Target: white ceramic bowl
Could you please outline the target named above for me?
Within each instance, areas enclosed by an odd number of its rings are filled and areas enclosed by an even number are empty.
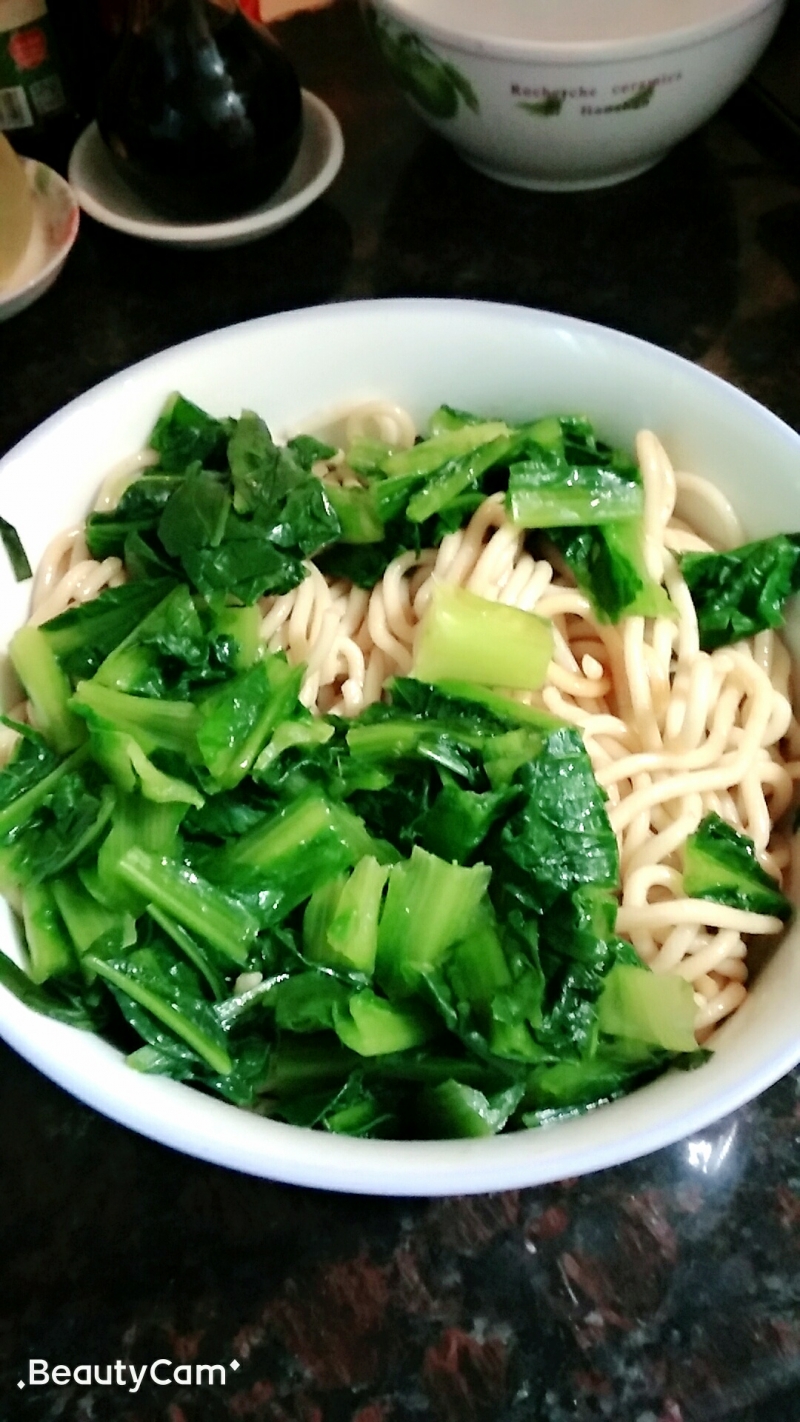
[[[735,503],[753,537],[800,526],[800,437],[742,393],[699,368],[629,336],[571,319],[521,308],[457,301],[398,300],[335,305],[256,320],[190,341],[115,376],[53,416],[0,462],[0,513],[15,524],[34,563],[55,531],[82,517],[104,472],[143,443],[167,393],[176,388],[220,416],[247,407],[260,411],[278,436],[313,414],[352,400],[391,395],[422,420],[442,401],[515,419],[538,412],[584,411],[612,441],[630,444],[637,429],[647,425],[661,434],[678,465],[713,477]],[[791,929],[743,1007],[722,1034],[714,1058],[693,1073],[672,1073],[620,1100],[549,1128],[483,1140],[406,1143],[350,1139],[269,1122],[170,1080],[138,1075],[101,1040],[37,1016],[0,988],[0,1033],[21,1054],[70,1091],[116,1120],[180,1150],[254,1174],[312,1186],[390,1195],[459,1194],[528,1185],[597,1170],[643,1154],[693,1133],[761,1092],[800,1060],[800,925]],[[16,585],[0,557],[0,646],[25,616],[29,587]],[[18,954],[13,921],[2,905],[0,948]]]
[[[0,287],[0,321],[6,320],[28,307],[51,287],[60,273],[78,234],[80,213],[78,202],[68,183],[56,172],[45,164],[29,159],[23,159],[26,177],[34,199],[33,227],[25,253],[7,282]]]
[[[759,58],[777,23],[786,0],[490,0],[362,0],[370,27],[389,66],[414,107],[431,126],[450,140],[471,165],[503,182],[544,190],[580,189],[616,183],[644,171],[712,115],[736,89]]]

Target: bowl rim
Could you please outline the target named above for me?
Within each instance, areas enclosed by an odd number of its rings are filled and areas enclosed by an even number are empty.
[[[633,36],[602,41],[594,40],[549,41],[545,40],[505,38],[488,30],[458,30],[441,21],[421,15],[409,0],[362,0],[363,5],[387,12],[398,22],[415,28],[421,33],[463,53],[479,56],[546,64],[577,64],[606,63],[663,54],[690,47],[744,25],[763,11],[783,8],[787,0],[736,0],[728,12],[716,17],[641,37]]]
[[[682,1076],[679,1106],[674,1100],[672,1072],[620,1099],[551,1128],[477,1140],[406,1142],[337,1137],[261,1118],[176,1081],[139,1075],[126,1065],[121,1053],[98,1038],[37,1015],[0,986],[0,1037],[57,1083],[110,1118],[168,1146],[221,1165],[278,1181],[359,1194],[429,1196],[472,1193],[540,1184],[617,1165],[676,1142],[718,1120],[764,1091],[800,1061],[800,1028],[777,1050],[767,1043],[750,1075],[743,1073],[709,1091],[703,1084],[714,1078],[714,1058],[698,1071]],[[582,339],[646,364],[680,386],[686,381],[753,417],[778,440],[791,442],[800,463],[800,436],[769,410],[728,382],[680,356],[622,332],[571,317],[508,304],[455,299],[391,298],[338,303],[264,316],[204,334],[145,358],[78,396],[32,431],[0,461],[0,480],[14,473],[14,465],[37,455],[37,447],[59,437],[64,422],[84,423],[110,394],[120,407],[130,406],[139,378],[146,390],[172,388],[171,367],[216,344],[224,362],[239,342],[263,332],[276,347],[283,333],[309,336],[368,315],[378,333],[396,316],[401,320],[422,316],[437,329],[455,321],[505,323],[504,341],[523,328],[543,327],[564,346]],[[793,944],[792,971],[800,987],[800,953]],[[10,914],[0,916],[0,942],[7,936]],[[621,1112],[628,1123],[622,1135],[613,1127]],[[744,1018],[739,1014],[730,1022],[734,1038]]]

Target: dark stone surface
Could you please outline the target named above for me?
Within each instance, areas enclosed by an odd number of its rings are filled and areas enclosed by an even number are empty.
[[[697,1137],[635,1164],[582,1180],[497,1196],[420,1203],[328,1196],[249,1179],[177,1155],[121,1129],[76,1103],[2,1047],[0,1054],[0,1417],[5,1422],[224,1422],[693,1422],[800,1422],[800,1102],[796,1078],[788,1078],[734,1116]],[[472,172],[409,115],[364,42],[355,8],[345,1],[330,11],[296,18],[282,29],[305,83],[331,102],[346,130],[346,167],[326,198],[275,237],[223,253],[182,253],[134,242],[84,219],[78,244],[58,284],[39,303],[0,329],[0,449],[69,399],[129,363],[188,336],[255,315],[324,301],[385,294],[453,294],[522,302],[600,320],[669,347],[727,376],[800,427],[800,185],[768,155],[752,146],[723,115],[648,175],[617,189],[557,198],[505,189]],[[33,1357],[70,1368],[115,1366],[125,1381],[17,1386]],[[172,1382],[130,1381],[158,1357]],[[195,1368],[223,1363],[226,1381],[196,1380]]]

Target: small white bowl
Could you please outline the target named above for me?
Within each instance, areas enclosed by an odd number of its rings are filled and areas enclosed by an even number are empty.
[[[647,426],[660,433],[678,467],[706,474],[730,497],[751,537],[800,528],[800,437],[751,398],[700,368],[640,340],[580,321],[524,308],[458,301],[397,300],[338,304],[259,319],[194,339],[115,375],[53,416],[0,461],[0,513],[15,524],[34,566],[53,534],[83,517],[105,472],[143,444],[168,392],[178,389],[217,415],[257,409],[280,438],[315,413],[380,396],[399,401],[421,424],[441,401],[517,420],[550,411],[584,411],[609,440],[631,446],[637,429]],[[114,1119],[179,1150],[256,1175],[316,1187],[385,1195],[461,1194],[533,1185],[618,1164],[697,1132],[764,1090],[800,1060],[800,922],[795,921],[737,1015],[723,1028],[714,1057],[692,1073],[673,1072],[609,1105],[541,1129],[481,1140],[414,1142],[351,1139],[269,1121],[209,1097],[181,1083],[134,1072],[115,1049],[91,1035],[45,1019],[0,988],[0,1036],[64,1088]],[[0,556],[0,647],[26,616],[29,586],[16,584]],[[0,900],[0,949],[22,961],[13,917]],[[800,616],[795,612],[793,646],[800,646]]]
[[[139,238],[173,246],[214,249],[244,244],[275,232],[298,216],[331,185],[343,161],[344,147],[340,124],[327,105],[314,94],[303,90],[303,134],[297,159],[283,184],[266,203],[241,217],[208,223],[183,223],[164,218],[125,183],[112,161],[96,123],[90,124],[79,137],[69,160],[69,178],[83,210],[103,224]]]
[[[0,286],[0,322],[8,319],[29,306],[55,282],[77,237],[80,216],[78,203],[68,183],[56,172],[44,164],[28,159],[23,159],[26,177],[34,199],[33,227],[26,251],[8,281]]]
[[[542,190],[574,190],[614,184],[643,172],[714,113],[734,91],[755,64],[777,25],[786,0],[491,0],[361,0],[383,56],[412,105],[433,128],[450,140],[471,165],[502,182]]]

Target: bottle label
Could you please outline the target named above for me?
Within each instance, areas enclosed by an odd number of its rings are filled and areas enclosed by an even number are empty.
[[[44,0],[0,0],[0,131],[36,128],[49,117],[69,110],[58,66],[54,36]]]

